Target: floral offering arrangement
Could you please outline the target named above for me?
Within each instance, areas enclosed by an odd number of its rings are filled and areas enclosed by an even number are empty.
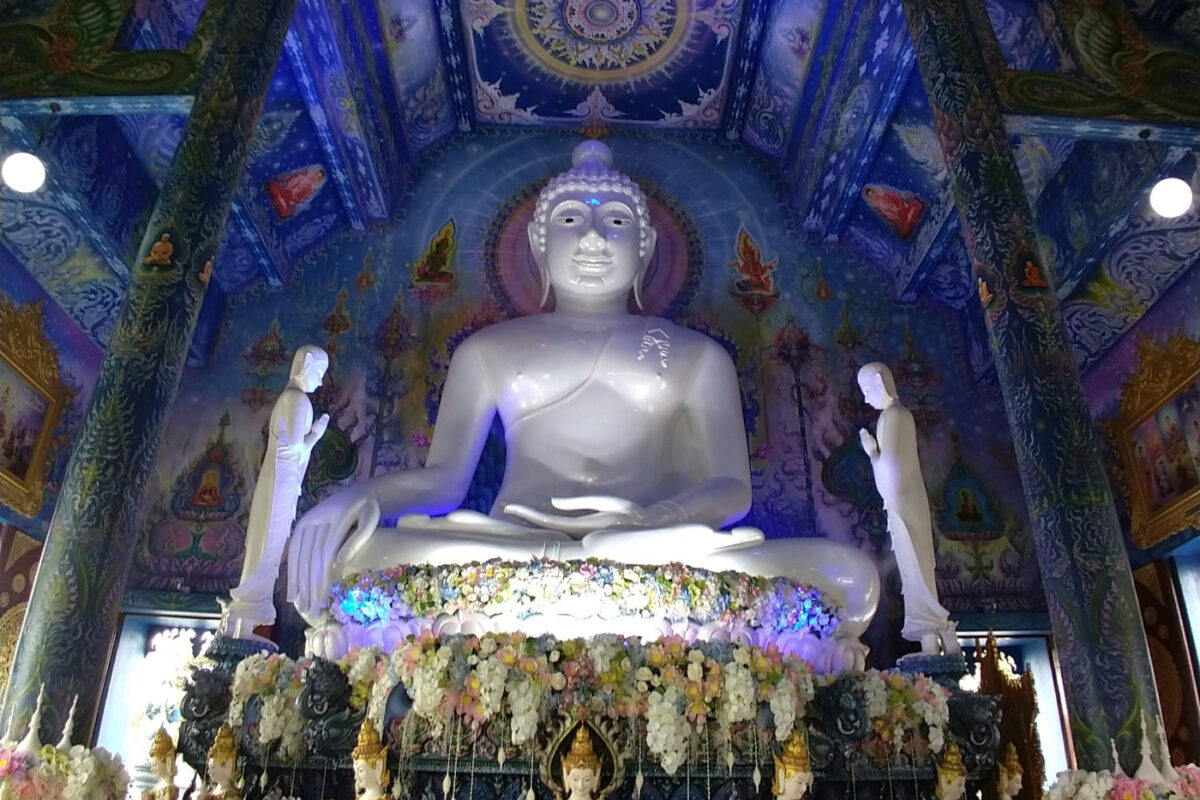
[[[1200,768],[1193,764],[1172,768],[1170,777],[1141,778],[1120,773],[1114,774],[1106,770],[1096,772],[1081,770],[1064,771],[1058,774],[1054,783],[1046,793],[1045,800],[1200,800]]]
[[[304,722],[296,710],[296,701],[301,688],[301,671],[305,660],[298,663],[283,654],[260,653],[246,658],[239,663],[234,676],[228,720],[233,730],[239,730],[243,724],[246,704],[250,697],[257,695],[259,704],[256,739],[263,752],[276,752],[280,759],[292,763],[298,763],[306,754],[303,736]]]
[[[91,749],[70,743],[75,711],[73,704],[58,745],[42,744],[38,738],[41,714],[42,695],[40,694],[26,735],[20,742],[0,741],[0,800],[123,800],[130,779],[119,758],[100,748]]]
[[[446,730],[498,725],[501,737],[516,748],[533,747],[540,722],[556,713],[573,711],[615,720],[645,719],[646,751],[672,775],[685,761],[694,737],[712,732],[728,746],[732,726],[757,719],[771,728],[775,741],[785,741],[809,711],[816,685],[810,664],[782,653],[772,645],[764,648],[725,641],[689,643],[677,635],[650,642],[615,635],[569,640],[513,634],[436,637],[429,631],[410,638],[387,656],[375,647],[355,651],[336,663],[351,685],[350,706],[356,712],[366,708],[367,717],[382,730],[388,697],[401,684],[413,703],[409,714],[425,721],[436,738]],[[234,680],[230,724],[237,728],[250,695],[259,694],[262,711],[257,733],[260,746],[278,747],[282,758],[298,762],[304,755],[303,722],[293,703],[312,660],[293,662],[284,655],[256,656],[240,663]],[[922,737],[934,752],[940,751],[948,721],[948,691],[925,677],[871,671],[852,676],[867,697],[874,728],[895,743]]]
[[[557,562],[552,560],[510,561],[497,560],[461,565],[409,565],[362,573],[333,586],[330,613],[337,622],[365,624],[382,620],[405,620],[459,613],[515,616],[522,619],[539,614],[572,614],[613,619],[629,617],[662,618],[675,622],[688,620],[703,625],[714,621],[776,632],[808,630],[820,638],[832,636],[841,621],[837,609],[815,588],[781,577],[764,578],[733,571],[715,572],[676,563],[649,567],[626,565],[592,559]]]

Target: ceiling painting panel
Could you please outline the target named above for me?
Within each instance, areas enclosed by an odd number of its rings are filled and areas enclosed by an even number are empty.
[[[738,0],[504,0],[463,0],[461,11],[476,88],[476,114],[480,122],[574,124],[657,124],[668,127],[717,128],[720,122],[742,9]]]
[[[826,11],[826,3],[803,0],[781,0],[774,8],[768,23],[744,132],[746,141],[769,156],[779,156],[792,135],[801,99]]]
[[[432,0],[378,0],[378,16],[391,70],[391,78],[400,106],[401,121],[408,149],[415,153],[446,136],[455,129],[454,107],[443,66],[443,56],[438,35],[438,23]]]

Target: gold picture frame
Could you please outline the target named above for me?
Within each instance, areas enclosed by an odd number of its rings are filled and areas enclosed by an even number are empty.
[[[1200,344],[1178,331],[1162,343],[1143,333],[1136,344],[1137,364],[1122,386],[1120,410],[1105,427],[1121,459],[1117,476],[1129,508],[1132,540],[1139,548],[1147,548],[1188,527],[1200,525]]]
[[[26,517],[36,516],[42,508],[46,477],[51,464],[55,430],[66,398],[66,390],[60,378],[57,349],[46,335],[42,302],[20,305],[0,295],[0,443],[0,502]]]

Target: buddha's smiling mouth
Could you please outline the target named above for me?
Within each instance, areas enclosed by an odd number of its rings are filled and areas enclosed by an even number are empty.
[[[573,265],[578,268],[581,273],[592,275],[602,275],[607,273],[613,264],[612,259],[607,257],[575,256],[571,259]]]

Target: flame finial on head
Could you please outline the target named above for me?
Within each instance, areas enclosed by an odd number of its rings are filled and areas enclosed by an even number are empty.
[[[588,725],[580,723],[574,736],[570,749],[561,758],[562,771],[567,774],[576,769],[588,769],[599,775],[601,767],[601,761],[594,749]]]

